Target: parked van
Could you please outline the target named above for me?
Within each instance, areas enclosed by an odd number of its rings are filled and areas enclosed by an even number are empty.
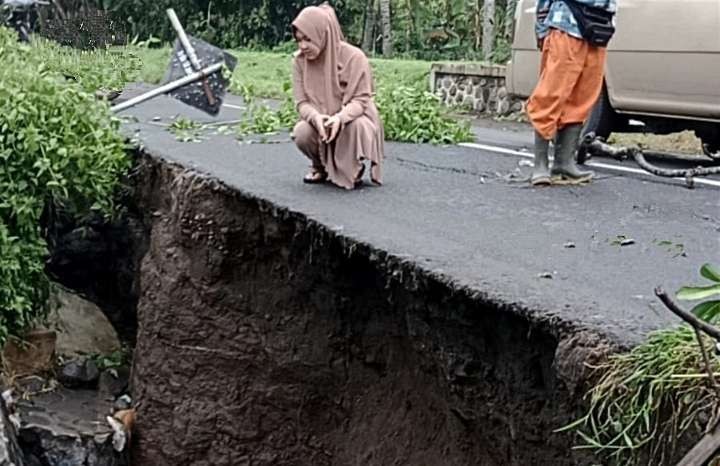
[[[665,134],[685,130],[693,130],[702,141],[707,155],[720,159],[720,0],[618,0],[617,30],[608,48],[608,57],[603,91],[586,125],[585,132],[593,131],[598,135],[606,138],[613,132],[646,132]],[[507,70],[507,86],[510,93],[523,98],[530,95],[538,79],[540,54],[536,47],[535,28],[535,14],[536,0],[519,0],[515,15],[515,29],[511,61]]]

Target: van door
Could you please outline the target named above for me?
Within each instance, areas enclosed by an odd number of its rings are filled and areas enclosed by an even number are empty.
[[[513,40],[511,61],[506,72],[506,84],[509,93],[520,97],[528,97],[532,92],[538,80],[539,74],[540,54],[537,48],[535,34],[535,16],[536,0],[519,0],[515,12],[515,30]]]
[[[609,47],[606,77],[611,103],[618,111],[648,114],[691,116],[703,118],[720,118],[720,0],[618,0],[617,31]]]

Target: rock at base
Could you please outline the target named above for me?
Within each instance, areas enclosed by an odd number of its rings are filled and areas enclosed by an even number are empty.
[[[94,354],[107,355],[120,350],[121,346],[117,333],[108,319],[100,308],[90,301],[62,289],[59,289],[52,298],[52,304],[58,308],[51,314],[50,327],[57,331],[57,343],[56,350],[58,354],[68,356],[76,356]]]
[[[61,388],[53,392],[34,397],[28,401],[20,401],[18,405],[21,421],[19,442],[26,454],[31,454],[38,458],[41,464],[82,466],[126,466],[130,463],[127,450],[117,452],[112,445],[113,431],[106,419],[112,409],[111,404],[100,399],[95,390],[70,390]]]
[[[17,433],[14,425],[10,419],[10,413],[3,396],[0,400],[0,466],[32,466],[25,459],[17,439]]]
[[[97,384],[100,374],[97,364],[91,359],[87,358],[79,358],[67,362],[62,366],[58,377],[58,381],[67,387],[73,388],[76,387],[91,387]]]

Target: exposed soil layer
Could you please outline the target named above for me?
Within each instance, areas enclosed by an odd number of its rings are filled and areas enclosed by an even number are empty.
[[[133,371],[133,393],[139,407],[134,465],[471,465],[583,465],[589,461],[570,452],[571,436],[552,432],[575,418],[587,373],[583,365],[609,350],[602,340],[548,323],[531,323],[522,310],[482,301],[479,295],[425,271],[412,261],[395,258],[366,244],[357,243],[303,217],[228,188],[214,180],[141,154],[136,179],[136,201],[152,218],[148,250],[140,268],[139,324]]]

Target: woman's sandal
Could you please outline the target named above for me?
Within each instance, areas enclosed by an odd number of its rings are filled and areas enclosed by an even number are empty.
[[[314,169],[303,178],[303,182],[309,184],[317,184],[324,183],[327,179],[327,173],[318,169]]]

